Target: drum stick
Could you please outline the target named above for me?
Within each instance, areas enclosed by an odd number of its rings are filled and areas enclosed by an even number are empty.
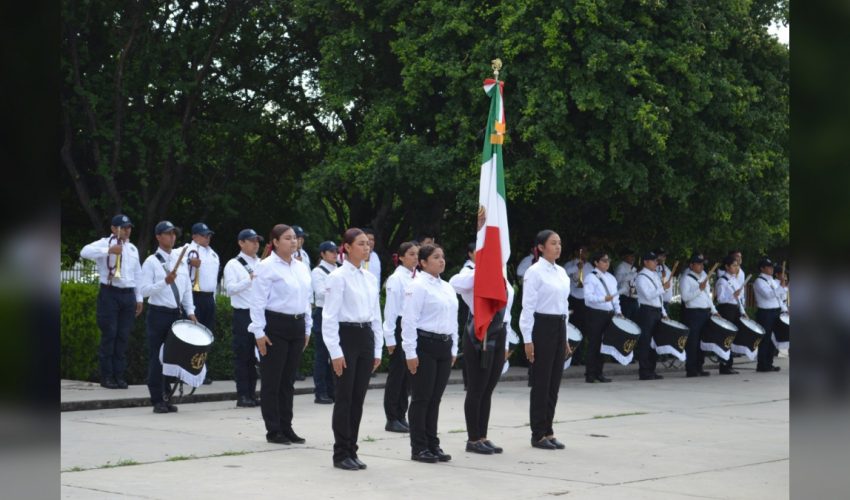
[[[707,282],[714,273],[718,267],[719,265],[719,263],[715,263],[712,267],[707,274],[706,279]]]
[[[672,268],[670,276],[667,282],[670,282],[675,274],[677,270],[679,265],[679,261],[677,260],[674,264],[673,268]]]
[[[746,286],[754,276],[752,273],[745,281],[741,288],[738,289],[738,292],[739,291],[745,288]]]
[[[174,267],[171,272],[175,274],[177,270],[184,257],[187,250],[188,250],[189,244],[185,244],[183,248]]]

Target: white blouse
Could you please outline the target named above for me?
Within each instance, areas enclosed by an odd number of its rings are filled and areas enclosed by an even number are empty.
[[[523,283],[523,292],[522,307],[519,325],[525,343],[532,343],[533,339],[532,334],[535,322],[534,313],[565,315],[565,323],[569,321],[568,298],[570,294],[570,279],[563,267],[559,266],[544,259],[541,259],[526,271]]]
[[[384,311],[383,333],[386,345],[389,347],[396,345],[395,334],[396,322],[398,317],[402,316],[404,301],[405,291],[414,278],[414,272],[401,265],[399,265],[385,283],[386,297]]]
[[[405,293],[404,306],[402,317],[402,345],[407,360],[417,358],[417,328],[434,333],[450,335],[452,342],[451,352],[453,357],[457,356],[458,346],[458,301],[454,289],[446,282],[438,277],[423,272],[413,280]]]
[[[344,356],[340,345],[339,322],[370,323],[374,339],[374,358],[381,358],[383,345],[378,283],[374,275],[367,270],[356,268],[346,259],[343,264],[327,276],[325,299],[322,315],[322,337],[333,360]]]
[[[312,323],[311,308],[311,300],[312,292],[310,271],[307,266],[293,257],[288,264],[275,253],[272,253],[257,266],[252,292],[250,312],[251,322],[247,329],[258,339],[265,336],[266,319],[265,310],[292,315],[305,314],[305,335],[310,336]]]

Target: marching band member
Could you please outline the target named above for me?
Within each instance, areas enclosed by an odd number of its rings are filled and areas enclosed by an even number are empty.
[[[520,329],[524,338],[526,355],[532,366],[530,400],[531,445],[536,448],[551,450],[566,448],[556,437],[552,428],[565,357],[571,351],[567,342],[568,302],[571,286],[566,270],[555,263],[561,252],[561,241],[558,234],[550,230],[543,230],[537,234],[536,243],[541,258],[526,271],[523,284],[522,310],[520,317]]]
[[[100,373],[100,386],[111,389],[126,389],[128,385],[124,378],[127,364],[126,357],[129,336],[136,318],[141,314],[143,307],[143,299],[138,284],[141,277],[141,269],[138,250],[129,240],[133,225],[126,215],[120,214],[113,217],[111,223],[111,235],[86,245],[79,254],[83,258],[95,261],[100,283],[96,307],[96,316],[101,335],[98,353]]]
[[[765,257],[760,260],[758,265],[760,273],[759,277],[754,280],[753,287],[757,306],[756,321],[764,328],[765,334],[764,339],[759,346],[757,367],[756,372],[770,372],[779,371],[780,367],[773,365],[773,360],[776,350],[773,343],[770,339],[775,324],[782,313],[787,312],[787,307],[780,291],[781,287],[773,277],[774,269],[774,264],[769,258]]]
[[[402,346],[411,375],[412,395],[409,413],[410,421],[411,458],[415,461],[430,463],[451,461],[451,456],[441,450],[437,430],[440,402],[457,355],[458,345],[458,328],[457,319],[458,301],[454,289],[439,276],[445,269],[445,259],[443,249],[437,245],[423,245],[419,250],[418,260],[422,271],[411,283],[405,293],[404,306],[402,317]]]
[[[406,433],[410,430],[406,417],[408,406],[409,377],[403,350],[401,348],[401,322],[406,290],[416,275],[419,247],[413,242],[405,242],[400,245],[397,256],[399,265],[385,283],[386,297],[384,311],[383,334],[390,357],[384,396],[384,408],[386,419],[385,431]]]
[[[635,280],[638,296],[639,308],[636,314],[636,322],[639,326],[641,331],[636,350],[639,357],[639,380],[652,380],[663,379],[662,375],[656,373],[657,353],[651,347],[651,341],[655,329],[662,318],[667,318],[667,313],[663,303],[663,298],[666,291],[671,285],[670,280],[663,283],[657,270],[657,255],[653,252],[649,252],[643,256],[643,268],[638,274]]]
[[[155,253],[149,256],[142,265],[142,275],[140,285],[141,296],[148,298],[148,310],[146,320],[149,353],[148,386],[154,413],[178,412],[178,408],[164,398],[164,389],[163,368],[159,358],[160,350],[168,335],[174,322],[185,316],[197,323],[187,266],[179,266],[181,257],[174,254],[173,249],[179,230],[169,221],[161,221],[155,227],[155,236],[159,246]]]
[[[743,301],[744,285],[745,281],[740,283],[735,277],[745,275],[740,269],[740,265],[735,255],[730,253],[723,261],[724,271],[715,284],[717,304],[716,309],[723,318],[737,325],[741,316],[747,317]],[[719,373],[724,375],[740,373],[733,369],[733,358],[731,354],[728,361],[720,361]]]
[[[192,225],[192,241],[189,245],[189,249],[186,255],[187,262],[191,267],[188,272],[193,285],[192,290],[193,301],[196,309],[196,315],[200,323],[205,326],[214,334],[216,329],[216,310],[215,293],[217,288],[220,265],[219,255],[210,246],[211,238],[214,233],[205,223],[200,222]],[[212,379],[208,375],[204,381],[207,385],[212,383]]]
[[[594,266],[594,270],[585,277],[585,303],[586,307],[585,327],[586,331],[585,335],[588,340],[588,346],[586,356],[586,367],[585,378],[587,383],[601,382],[606,383],[612,380],[603,375],[604,358],[600,352],[603,333],[614,315],[623,316],[619,300],[620,298],[617,287],[616,279],[607,271],[610,265],[610,258],[606,252],[597,252],[591,256],[590,262]]]
[[[670,268],[666,264],[667,253],[665,249],[659,248],[653,251],[657,257],[657,264],[656,271],[662,284],[667,282],[671,282],[672,278],[672,273]],[[664,288],[666,289],[662,297],[665,311],[669,310],[669,306],[672,299],[673,290],[672,286]]]
[[[260,260],[256,255],[263,238],[252,229],[244,229],[237,235],[237,241],[240,248],[239,254],[227,262],[224,269],[223,287],[230,299],[233,313],[232,324],[232,344],[234,355],[234,371],[237,394],[237,407],[255,407],[259,405],[256,395],[256,384],[257,380],[256,361],[254,353],[255,337],[248,329],[250,322],[250,301],[252,294],[252,286]]]
[[[273,250],[257,267],[250,307],[250,324],[247,329],[253,333],[260,357],[261,395],[260,406],[266,429],[267,442],[281,444],[304,443],[305,439],[297,435],[292,428],[295,372],[310,335],[312,323],[311,306],[312,289],[310,271],[307,265],[293,257],[297,247],[296,233],[289,225],[277,224],[272,228],[269,239]]]
[[[712,301],[707,275],[704,270],[705,260],[702,254],[696,253],[689,259],[689,269],[680,280],[680,290],[683,306],[682,321],[690,329],[686,345],[686,377],[708,376],[711,374],[703,369],[704,361],[704,354],[700,346],[700,341],[703,329],[707,326],[711,315],[719,315]]]
[[[368,238],[362,230],[352,227],[343,235],[343,251],[348,255],[342,265],[328,276],[324,308],[322,314],[322,335],[331,357],[334,372],[337,377],[332,425],[335,439],[333,457],[334,467],[349,470],[366,469],[366,465],[357,456],[357,442],[364,401],[371,373],[380,365],[382,349],[382,333],[378,283],[373,274],[360,267],[370,253]]]
[[[312,271],[312,285],[314,297],[313,321],[314,357],[313,375],[314,385],[314,404],[332,404],[334,400],[334,374],[331,366],[329,354],[322,335],[322,314],[327,290],[326,279],[338,266],[336,261],[338,249],[337,245],[331,241],[324,241],[319,246],[320,261]]]
[[[622,253],[623,261],[619,263],[615,270],[614,276],[617,282],[618,292],[620,296],[620,305],[624,316],[628,319],[633,320],[638,307],[637,294],[635,283],[637,272],[635,265],[636,256],[634,251],[626,248]]]

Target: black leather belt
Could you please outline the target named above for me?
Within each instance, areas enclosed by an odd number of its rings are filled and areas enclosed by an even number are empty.
[[[652,306],[644,304],[641,304],[640,307],[643,308],[651,309],[659,311],[661,310],[661,308],[656,306]]]
[[[121,293],[134,293],[134,288],[126,287],[123,288],[112,285],[100,283],[100,288]]]
[[[171,308],[162,306],[154,305],[149,304],[149,308],[153,311],[172,314],[177,314],[179,313],[179,309],[175,308]]]
[[[430,339],[445,342],[451,341],[451,334],[441,334],[418,329],[417,330],[418,337]]]
[[[371,328],[371,323],[367,322],[338,322],[339,326],[342,327],[355,328],[362,329]]]
[[[270,315],[273,317],[277,317],[281,319],[294,320],[299,320],[305,317],[304,313],[295,314],[295,315],[283,313],[278,312],[269,310],[265,310],[266,314]]]
[[[685,307],[686,310],[698,311],[702,311],[706,312],[711,310],[711,308],[693,308]]]
[[[193,291],[192,293],[198,295],[213,295],[214,292],[197,291]]]
[[[767,312],[772,312],[779,311],[782,309],[778,308],[756,308],[758,309]]]
[[[250,311],[250,309],[246,308],[237,308],[233,307],[232,310],[235,311]]]
[[[536,317],[551,319],[556,319],[565,320],[567,315],[548,314],[535,312],[534,315]]]

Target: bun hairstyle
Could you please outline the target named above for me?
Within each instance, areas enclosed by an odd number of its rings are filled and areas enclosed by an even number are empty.
[[[591,255],[590,260],[592,266],[596,267],[597,262],[603,258],[608,256],[607,252],[596,252]]]
[[[540,256],[540,252],[539,247],[544,246],[548,240],[555,232],[549,229],[538,232],[535,238],[534,255],[533,263],[535,263],[539,260]]]
[[[426,244],[419,248],[418,258],[419,262],[426,260],[438,249],[442,249],[441,245],[435,244]]]
[[[276,249],[276,240],[282,235],[293,228],[285,224],[276,224],[272,229],[269,236],[269,243],[271,246],[271,250]]]
[[[352,245],[358,236],[365,234],[364,231],[358,228],[349,228],[343,235],[343,245],[340,247],[344,253],[345,252],[344,248],[344,244]]]

